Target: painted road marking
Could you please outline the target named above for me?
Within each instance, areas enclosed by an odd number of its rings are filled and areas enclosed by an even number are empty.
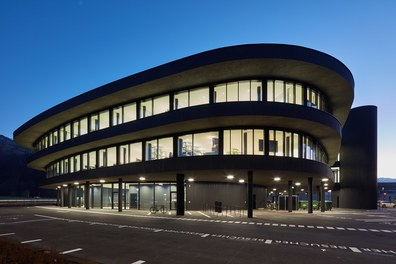
[[[298,225],[299,228],[305,228],[305,226],[303,225]]]
[[[361,253],[363,252],[358,249],[359,248],[353,247],[349,247],[353,252],[357,253]]]
[[[75,252],[83,250],[82,248],[77,248],[75,249],[69,250],[58,253],[63,255]]]
[[[334,227],[326,227],[327,229],[334,230]]]
[[[367,232],[369,230],[362,228],[357,229],[360,231]]]
[[[354,228],[346,228],[350,231],[356,231],[356,229]]]
[[[192,215],[192,213],[190,212],[186,212],[190,215]]]
[[[388,230],[380,230],[383,231],[381,232],[392,233],[392,231]]]
[[[336,227],[337,230],[345,230],[345,228],[341,227]]]
[[[25,244],[30,243],[39,242],[43,240],[41,239],[35,239],[33,240],[29,240],[20,242],[21,244]]]
[[[202,211],[198,211],[198,214],[199,212],[202,216],[203,215],[208,218],[212,218],[210,216],[206,214],[201,212]]]
[[[289,224],[289,227],[295,227],[297,226],[293,224]]]
[[[158,233],[156,232],[161,232],[163,230],[161,229],[157,229],[152,232]]]
[[[313,228],[315,227],[310,225],[308,226],[306,227],[308,228]]]
[[[396,251],[388,249],[379,249],[371,248],[355,247],[351,245],[345,246],[330,244],[316,243],[300,241],[277,240],[272,239],[268,239],[260,237],[255,237],[237,236],[222,234],[215,234],[196,232],[173,229],[162,229],[161,232],[175,234],[185,235],[197,237],[208,237],[212,238],[225,239],[237,241],[248,241],[267,244],[282,246],[295,246],[304,247],[319,248],[323,250],[333,249],[342,250],[349,250],[355,253],[362,253],[373,252],[383,254],[396,256]],[[132,229],[143,231],[147,231],[152,232],[158,230],[157,228],[131,225],[126,225],[127,228]],[[113,223],[99,222],[95,222],[96,224],[106,226],[117,228],[122,225]],[[89,225],[92,221],[80,220],[79,223],[85,224]],[[62,221],[68,221],[72,219],[60,218],[56,218],[57,220]],[[77,249],[70,251],[64,251],[67,252],[72,252],[77,251],[83,249]]]
[[[2,233],[4,234],[0,234],[0,236],[8,236],[16,234],[14,233]]]
[[[36,219],[34,220],[29,220],[19,221],[13,222],[1,223],[4,224],[14,224],[27,223],[34,222],[49,221],[54,219]]]
[[[318,229],[324,229],[324,227],[322,226],[317,226]]]
[[[130,264],[142,264],[146,262],[147,261],[139,260],[137,261],[136,261]]]

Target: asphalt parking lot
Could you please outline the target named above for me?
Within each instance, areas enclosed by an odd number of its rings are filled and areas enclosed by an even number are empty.
[[[188,212],[182,217],[175,216],[174,212],[154,215],[142,210],[138,211],[126,210],[120,213],[115,210],[101,209],[86,210],[77,208],[71,208],[47,207],[17,207],[0,209],[0,235],[21,243],[40,248],[51,249],[60,253],[84,259],[88,259],[101,263],[262,263],[346,263],[396,263],[396,209],[360,210],[335,210],[322,213],[316,211],[309,216],[304,210],[291,213],[278,211],[255,210],[253,220],[239,214],[218,214],[196,211]]]

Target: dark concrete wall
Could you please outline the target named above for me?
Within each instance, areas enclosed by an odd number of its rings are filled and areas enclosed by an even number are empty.
[[[342,144],[340,154],[340,208],[367,209],[377,209],[377,197],[376,193],[377,187],[377,107],[373,106],[365,106],[352,109],[343,130]]]

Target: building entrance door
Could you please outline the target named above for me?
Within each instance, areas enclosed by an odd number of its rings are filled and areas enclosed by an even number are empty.
[[[130,196],[130,209],[138,209],[138,198],[137,193],[131,193]]]
[[[177,193],[173,191],[171,192],[170,193],[171,197],[170,210],[176,210],[177,202]]]

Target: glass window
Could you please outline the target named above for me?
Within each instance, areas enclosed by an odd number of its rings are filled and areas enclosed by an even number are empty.
[[[97,113],[93,114],[92,113],[90,120],[90,132],[96,131],[99,130],[99,114]]]
[[[264,155],[264,150],[265,146],[264,141],[264,131],[262,130],[256,130],[255,128],[254,133],[254,154],[257,155]]]
[[[83,117],[80,121],[80,135],[84,135],[88,133],[88,119],[86,116],[84,119]]]
[[[238,82],[233,82],[231,83],[227,83],[227,102],[238,101]]]
[[[241,130],[231,130],[231,153],[229,154],[236,155],[243,154],[242,151],[241,133]]]
[[[169,106],[169,95],[164,95],[166,96],[157,97],[153,99],[153,115],[159,114],[161,113],[168,112],[170,107]]]
[[[276,131],[276,140],[278,147],[276,154],[276,156],[284,156],[284,132],[282,131]]]
[[[138,142],[138,143],[129,144],[130,152],[130,162],[138,162],[142,161],[143,157],[142,150],[142,142]]]
[[[127,144],[125,145],[121,145],[119,148],[119,161],[120,165],[126,164],[129,163],[129,145]]]
[[[272,102],[274,101],[274,81],[272,80],[268,80],[267,83],[267,101]]]
[[[69,173],[69,159],[68,158],[64,160],[64,173],[67,174]]]
[[[285,142],[284,140],[285,148],[285,156],[288,157],[293,157],[293,133],[289,132],[285,132],[284,135]]]
[[[124,119],[123,120],[124,123],[136,120],[136,103],[132,103],[124,105],[123,110]]]
[[[285,99],[286,97],[286,103],[294,104],[295,99],[294,90],[294,86],[292,82],[286,82],[285,87],[286,95]]]
[[[239,84],[239,96],[238,100],[241,101],[249,101],[251,100],[250,95],[250,82],[249,80],[247,81],[240,81]]]
[[[111,147],[107,149],[107,156],[108,154],[107,162],[107,166],[113,166],[117,165],[117,158],[116,153],[117,155],[116,147]]]
[[[99,157],[99,167],[107,167],[107,149],[100,149],[98,153]]]
[[[189,99],[190,97],[190,106],[194,106],[198,105],[207,104],[209,103],[209,88],[199,88],[195,89],[191,89]]]
[[[193,141],[193,154],[194,156],[207,155],[217,155],[218,153],[218,132],[208,132],[204,133],[194,134]]]
[[[188,134],[190,135],[186,135],[178,137],[178,157],[188,156],[192,156],[192,134]]]
[[[63,126],[59,128],[59,141],[60,143],[64,141],[65,131],[64,132],[64,127]]]
[[[173,157],[173,138],[171,137],[167,137],[169,138],[163,138],[158,140],[158,159],[164,159]]]
[[[226,84],[224,83],[225,84],[220,84],[215,86],[214,89],[214,102],[217,103],[226,102]]]
[[[152,99],[150,98],[151,99],[146,99],[141,101],[140,104],[140,118],[144,118],[147,117],[152,116]]]
[[[183,91],[175,93],[174,98],[174,108],[175,110],[185,108],[189,106],[188,98],[189,94],[189,92],[187,91]]]
[[[303,95],[302,89],[302,85],[301,84],[297,84],[295,85],[296,91],[296,102],[294,103],[301,105],[303,105],[303,99],[302,95]]]
[[[231,153],[231,130],[224,130],[223,135],[223,154],[226,155],[230,155]]]
[[[252,155],[253,153],[253,130],[251,129],[245,129],[247,130],[242,130],[242,153],[245,155]]]
[[[93,151],[89,152],[89,169],[95,169],[96,167],[96,151]]]
[[[65,140],[69,140],[71,136],[71,127],[70,123],[66,125],[65,126],[65,133],[64,138]]]
[[[299,135],[295,133],[293,135],[293,157],[298,158],[299,158],[299,152],[300,146]]]
[[[104,129],[109,127],[109,110],[106,110],[99,113],[100,126],[100,129]]]
[[[73,138],[75,138],[79,136],[80,134],[80,124],[78,120],[76,121],[74,121],[73,124]]]
[[[114,126],[119,125],[123,123],[123,107],[121,106],[117,106],[119,107],[114,107],[112,111],[112,126]]]
[[[87,170],[88,168],[88,153],[83,153],[82,156],[82,170]]]
[[[146,161],[155,160],[158,158],[158,151],[157,140],[155,139],[156,140],[146,141]]]
[[[49,141],[48,145],[51,146],[53,145],[52,139],[53,141],[51,133],[48,137],[47,135]]]
[[[75,171],[75,167],[74,163],[75,161],[74,157],[71,157],[70,160],[70,173],[74,173]]]
[[[251,82],[251,101],[262,101],[262,83],[261,81],[253,80]]]
[[[76,172],[80,171],[80,165],[81,167],[80,162],[80,155],[76,155],[75,157],[74,155],[74,172]]]
[[[285,101],[284,91],[284,82],[280,80],[276,80],[275,83],[275,90],[274,88],[275,93],[274,96],[275,102],[283,102]]]

